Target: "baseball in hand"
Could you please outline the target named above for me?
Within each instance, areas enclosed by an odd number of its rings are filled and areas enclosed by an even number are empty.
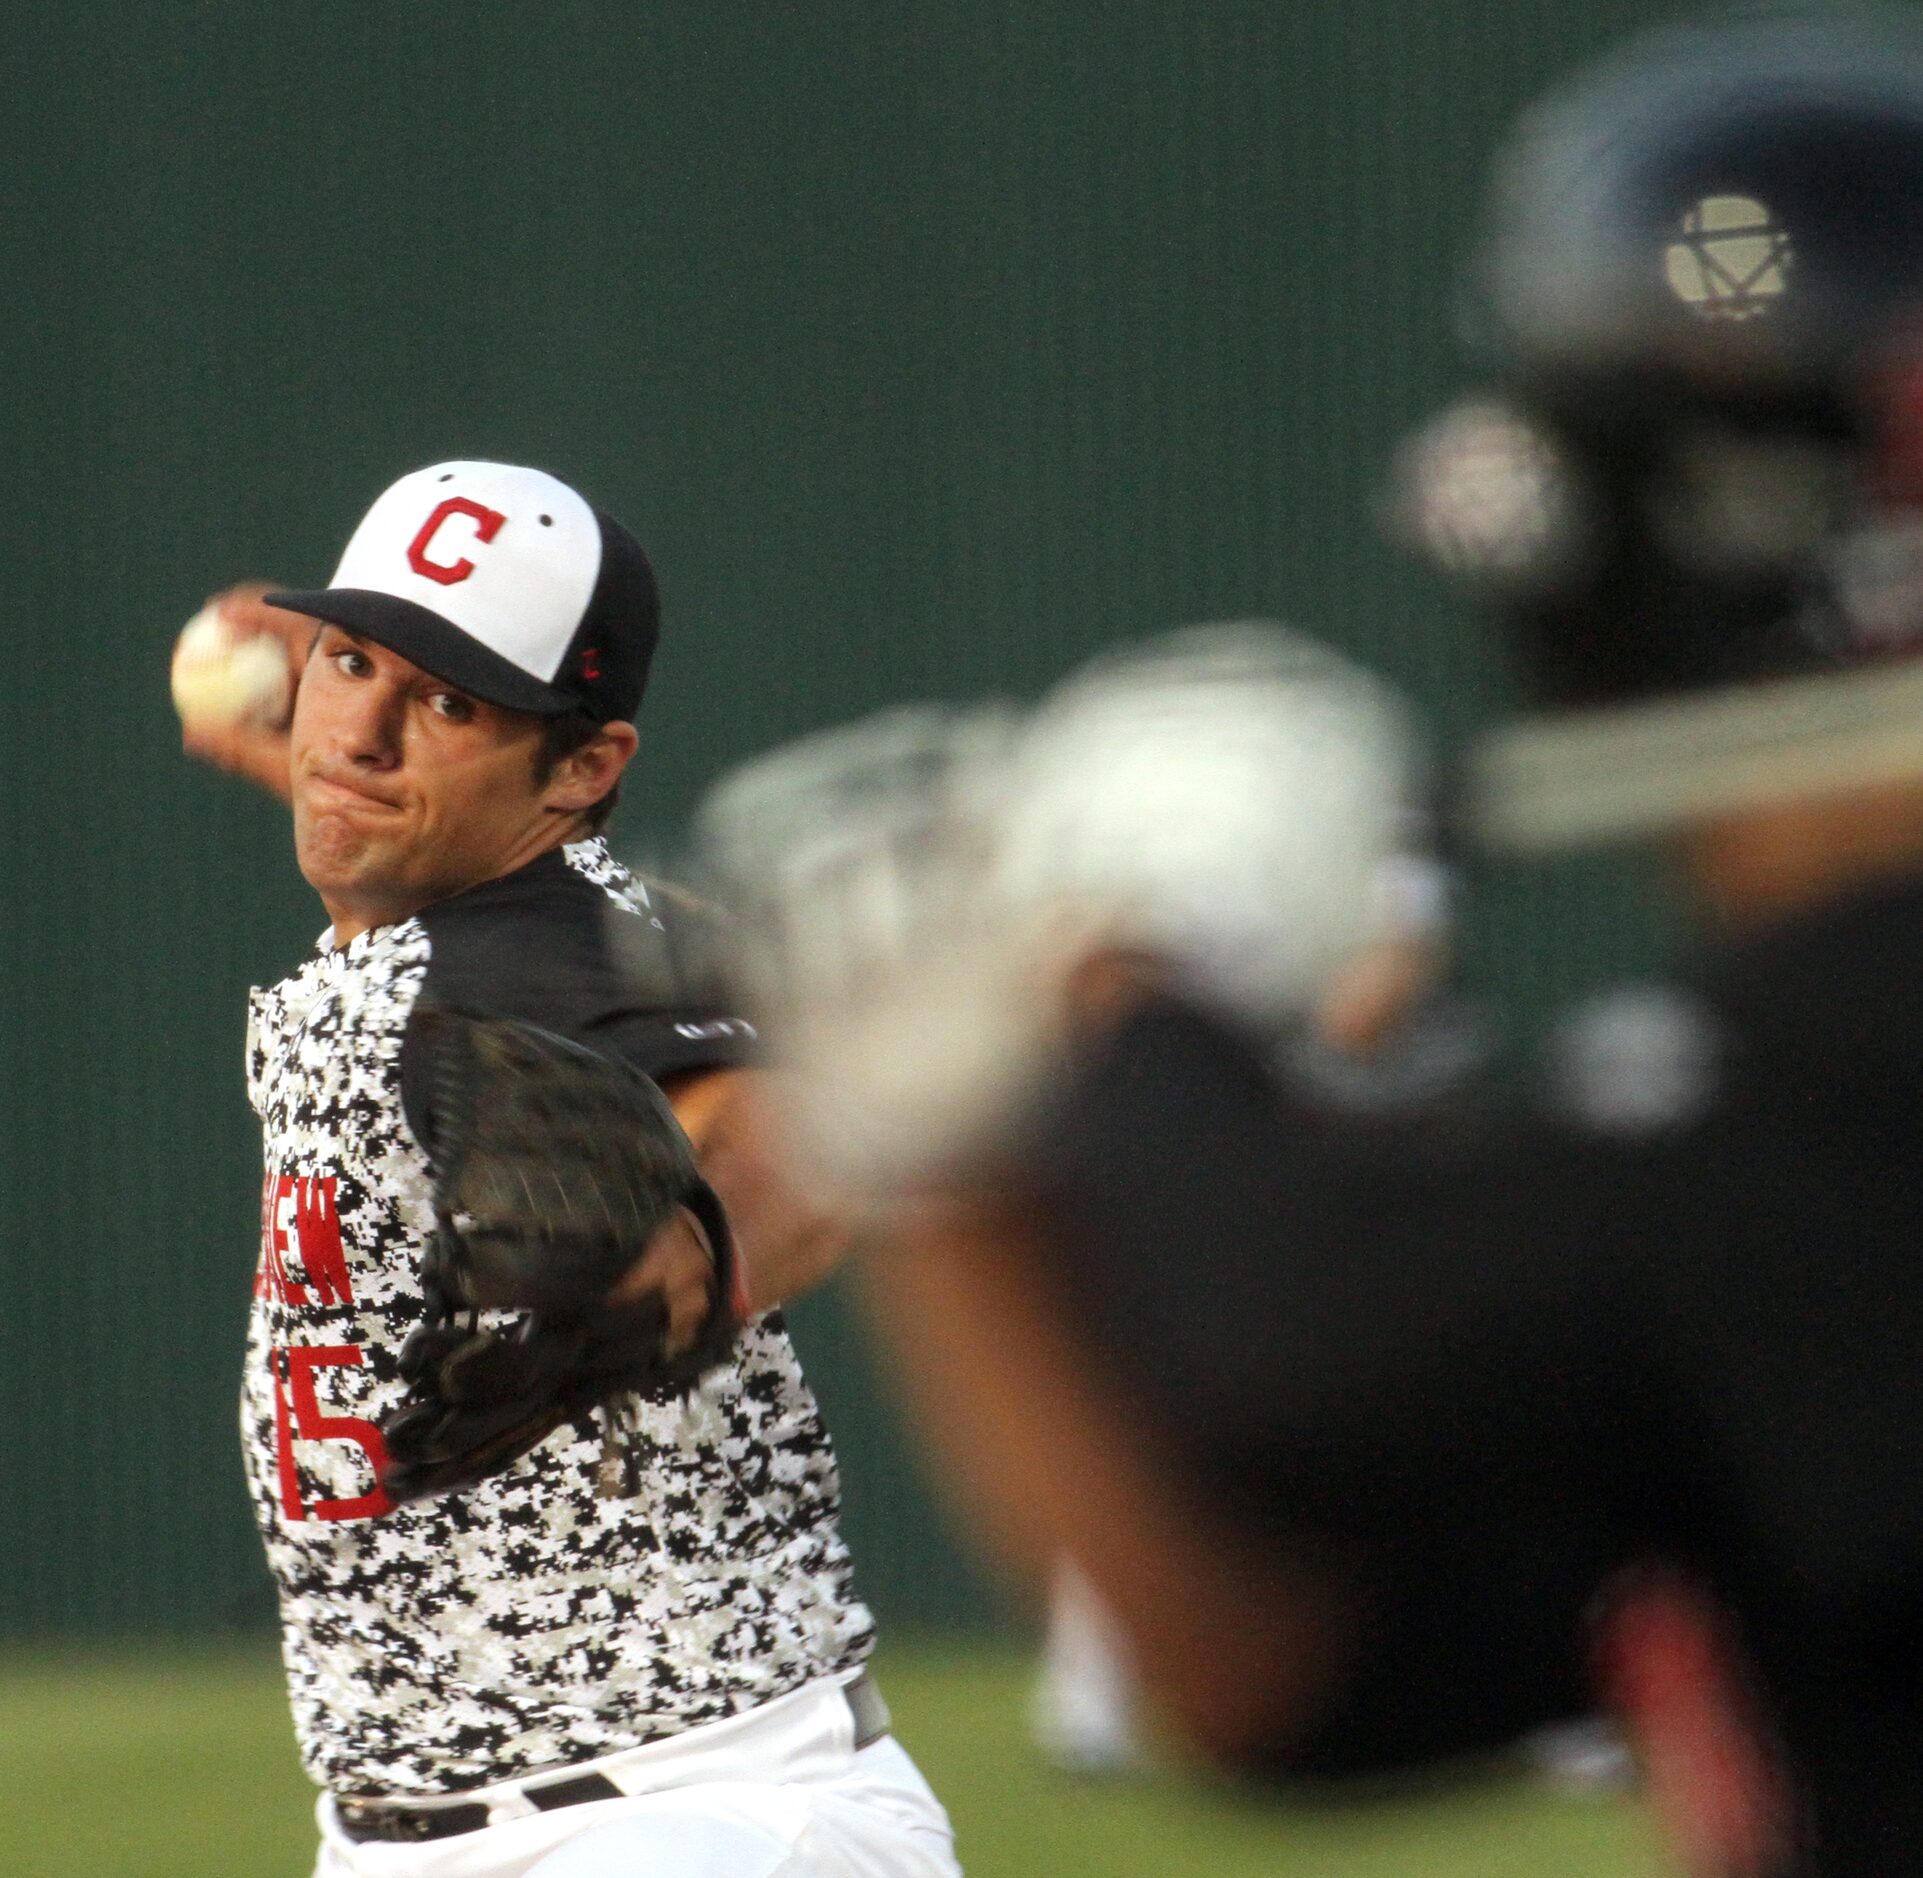
[[[190,621],[177,640],[171,667],[172,700],[184,724],[212,729],[243,724],[273,724],[285,718],[291,698],[292,677],[286,655],[278,640],[270,634],[243,634],[222,616],[216,603],[211,603]]]

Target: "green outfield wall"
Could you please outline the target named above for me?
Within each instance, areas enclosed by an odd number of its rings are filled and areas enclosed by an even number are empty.
[[[1320,626],[1415,689],[1454,738],[1500,700],[1477,640],[1372,532],[1372,492],[1396,435],[1451,388],[1450,279],[1476,174],[1502,119],[1541,82],[1651,10],[1619,0],[1346,0],[738,4],[136,4],[103,0],[9,18],[0,177],[6,651],[0,934],[0,1632],[195,1632],[265,1622],[269,1603],[241,1491],[233,1399],[257,1230],[257,1143],[239,1080],[245,991],[288,970],[322,925],[274,808],[179,758],[164,677],[170,635],[208,592],[241,576],[319,582],[366,502],[398,472],[447,455],[499,456],[547,465],[632,523],[659,561],[668,623],[621,835],[634,852],[665,852],[705,778],[769,740],[906,695],[1028,694],[1091,649],[1179,620],[1278,612]],[[939,1531],[839,1298],[803,1312],[804,1343],[840,1426],[868,1586],[886,1616],[940,1624],[993,1610]],[[1468,969],[1525,1008],[1647,951],[1651,928],[1621,876],[1589,867],[1495,885],[1475,901]]]

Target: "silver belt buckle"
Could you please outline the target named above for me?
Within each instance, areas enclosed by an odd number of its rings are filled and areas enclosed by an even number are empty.
[[[891,1714],[874,1678],[864,1669],[854,1680],[844,1686],[843,1693],[849,1709],[854,1731],[854,1746],[859,1751],[888,1734],[891,1727]]]

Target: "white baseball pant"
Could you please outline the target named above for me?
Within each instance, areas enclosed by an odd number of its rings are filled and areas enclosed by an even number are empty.
[[[314,1878],[961,1878],[948,1819],[912,1761],[891,1735],[857,1750],[849,1707],[836,1682],[821,1682],[735,1717],[566,1770],[606,1775],[623,1795],[543,1812],[535,1810],[513,1782],[463,1793],[460,1800],[489,1804],[496,1822],[476,1830],[426,1842],[355,1841],[342,1832],[332,1796],[323,1795],[316,1812],[323,1837]]]

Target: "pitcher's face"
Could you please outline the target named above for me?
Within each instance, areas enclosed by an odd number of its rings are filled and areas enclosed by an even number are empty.
[[[409,916],[430,903],[507,871],[544,843],[554,817],[536,777],[541,719],[477,700],[378,644],[324,624],[301,677],[290,732],[294,826],[298,865],[337,923],[358,930]]]

